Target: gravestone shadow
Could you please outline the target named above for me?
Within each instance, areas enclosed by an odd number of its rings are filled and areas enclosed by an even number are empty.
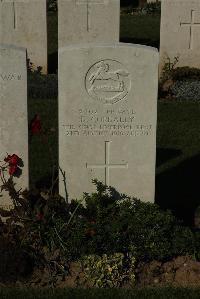
[[[160,41],[159,40],[143,39],[134,38],[126,37],[121,37],[120,40],[120,42],[127,43],[137,44],[142,45],[154,47],[158,49],[159,49],[160,43]]]
[[[200,182],[199,172],[200,166],[200,155],[197,155],[181,163],[176,167],[172,169],[166,171],[156,176],[156,188],[155,201],[161,208],[168,209],[172,210],[178,218],[183,220],[185,224],[189,225],[193,225],[194,213],[196,209],[200,204],[200,192],[199,188]]]
[[[125,7],[129,6],[134,7],[138,7],[139,3],[139,0],[134,0],[136,1],[130,0],[120,0],[120,7]]]
[[[54,52],[54,53],[48,55],[48,73],[51,74],[57,74],[58,70],[58,52]]]
[[[52,173],[49,173],[39,179],[33,183],[34,188],[36,188],[38,190],[48,190],[52,188],[52,192],[54,193],[58,193],[58,170],[55,170],[54,176],[52,178]]]
[[[158,167],[170,160],[175,158],[181,155],[182,153],[182,151],[181,150],[166,148],[157,148],[156,151],[156,167]]]

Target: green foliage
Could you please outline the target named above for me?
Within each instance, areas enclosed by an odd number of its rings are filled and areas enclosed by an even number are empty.
[[[47,10],[50,12],[56,12],[57,10],[57,0],[47,0]]]
[[[28,58],[27,63],[27,70],[28,76],[27,80],[28,86],[28,97],[34,99],[39,99],[43,98],[44,99],[53,98],[57,98],[58,94],[58,79],[56,74],[47,74],[49,75],[42,74],[42,67],[38,65],[37,69],[34,69],[32,63]]]
[[[172,79],[172,75],[179,60],[179,56],[175,56],[177,57],[174,57],[173,61],[168,57],[167,57],[164,65],[162,71],[161,84],[165,82],[167,80]]]
[[[171,75],[173,80],[177,80],[190,79],[195,79],[200,80],[200,69],[188,67],[178,67],[174,69],[173,70]]]
[[[33,73],[28,73],[28,97],[34,99],[40,99],[57,98],[58,94],[58,82],[57,75],[53,74],[44,75],[39,73],[35,73],[37,72]]]
[[[196,100],[198,101],[200,97],[199,92],[200,69],[187,67],[188,66],[182,67],[176,67],[180,57],[176,56],[172,62],[169,57],[168,57],[162,71],[162,75],[159,84],[159,96],[162,98],[170,97],[175,98],[182,100]]]
[[[195,249],[194,236],[190,229],[181,225],[172,214],[170,211],[162,211],[156,204],[146,203],[134,198],[130,198],[117,192],[114,188],[108,187],[97,181],[94,181],[98,192],[90,194],[85,194],[85,208],[81,210],[82,215],[85,220],[86,229],[88,237],[84,251],[88,254],[99,254],[120,252],[124,253],[133,252],[134,256],[139,260],[154,260],[152,259],[164,260],[169,259],[180,254],[187,255],[194,255]]]
[[[159,3],[149,3],[142,7],[137,7],[133,6],[133,5],[121,8],[121,14],[124,15],[138,16],[151,15],[156,15],[160,16],[161,10],[161,4]]]
[[[84,256],[81,261],[86,278],[88,280],[91,282],[93,287],[98,287],[103,288],[107,287],[114,288],[121,287],[123,284],[129,282],[132,286],[135,281],[135,277],[134,273],[135,269],[135,258],[131,255],[126,256],[122,253],[115,253],[111,255],[105,254],[101,256],[95,255]]]
[[[176,81],[187,79],[185,80],[191,79],[195,79],[199,80],[200,78],[200,69],[186,66],[182,67],[176,67],[177,64],[179,60],[179,56],[176,57],[175,56],[172,62],[169,57],[167,57],[162,72],[162,80],[165,81],[169,79],[173,79],[171,80]]]
[[[49,282],[54,284],[59,275],[65,275],[68,271],[70,262],[84,256],[90,256],[86,260],[86,264],[90,263],[87,275],[91,275],[95,286],[110,286],[114,287],[120,285],[124,279],[131,275],[133,268],[133,260],[140,261],[158,260],[165,261],[180,255],[190,255],[199,258],[199,235],[195,235],[190,229],[177,221],[170,211],[162,211],[156,204],[146,203],[119,193],[113,187],[108,187],[94,179],[97,191],[90,194],[84,194],[85,205],[80,202],[73,201],[69,204],[62,198],[53,194],[53,187],[45,194],[38,192],[16,191],[11,177],[3,186],[4,190],[8,191],[13,201],[15,208],[11,211],[0,210],[0,214],[9,218],[9,222],[3,225],[5,229],[18,232],[17,236],[21,251],[27,254],[37,267],[43,267],[47,269],[51,278]]]
[[[148,3],[145,5],[146,12],[149,14],[161,14],[161,2],[159,1],[156,2]]]

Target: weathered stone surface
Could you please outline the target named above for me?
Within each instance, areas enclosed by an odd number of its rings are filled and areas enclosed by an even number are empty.
[[[9,154],[16,154],[23,160],[24,166],[22,169],[22,175],[18,178],[14,179],[17,184],[17,189],[23,189],[28,187],[28,135],[27,112],[27,82],[26,59],[26,53],[25,49],[2,45],[0,45],[0,160],[2,165],[4,158]],[[0,194],[0,207],[8,207],[11,203],[8,198],[8,194]]]
[[[161,22],[160,45],[160,68],[162,71],[165,62],[175,63],[177,58],[176,67],[181,66],[200,67],[200,54],[199,50],[200,44],[200,0],[175,0],[163,0],[161,10]]]
[[[59,163],[62,170],[66,172],[66,185],[69,198],[80,198],[83,192],[95,191],[91,181],[95,178],[118,189],[119,191],[146,201],[154,201],[155,164],[156,146],[156,123],[157,107],[158,57],[157,50],[143,46],[123,44],[101,45],[82,45],[60,49],[59,54]],[[60,175],[60,192],[64,197],[65,191],[62,175]]]
[[[0,0],[0,43],[4,44],[8,44],[15,45],[21,47],[27,48],[28,57],[33,64],[34,68],[42,66],[44,74],[47,70],[47,32],[46,9],[46,0]]]
[[[119,31],[120,9],[120,0],[58,0],[58,33],[59,47],[65,47],[65,46],[77,43],[98,42],[119,42]]]

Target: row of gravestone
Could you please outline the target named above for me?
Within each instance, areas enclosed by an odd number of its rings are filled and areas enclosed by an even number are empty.
[[[93,192],[92,178],[96,178],[117,188],[118,190],[146,201],[154,201],[155,172],[157,96],[158,74],[158,53],[156,49],[143,46],[118,43],[113,41],[109,44],[103,44],[103,34],[105,33],[105,42],[108,42],[108,35],[105,29],[102,34],[102,40],[91,44],[92,40],[85,38],[85,43],[76,44],[72,37],[71,42],[64,42],[59,50],[58,80],[59,84],[59,167],[66,172],[66,184],[69,198],[80,198],[83,192]],[[5,157],[6,153],[12,154],[14,153],[21,157],[24,163],[22,175],[17,181],[17,185],[22,189],[28,186],[28,135],[27,112],[27,95],[26,50],[8,45],[0,45],[0,162]],[[93,7],[88,1],[85,32],[78,29],[75,21],[73,28],[68,28],[66,23],[66,31],[70,32],[73,36],[74,30],[83,42],[84,34],[89,37],[93,35],[93,19],[90,19],[92,8],[102,7],[101,0]],[[62,175],[60,175],[60,194],[65,196],[65,188]],[[1,206],[9,206],[9,201],[4,193],[1,199]],[[85,5],[85,2],[73,1],[71,9],[75,7]],[[105,19],[111,22],[110,28],[117,28],[111,24],[114,18],[110,20],[106,14]],[[17,16],[15,11],[15,19],[17,27]],[[71,1],[67,1],[69,9]],[[104,25],[104,20],[102,15],[101,21]],[[194,18],[192,24],[196,24]],[[192,9],[192,18],[194,14]],[[70,19],[70,15],[66,21]]]
[[[114,42],[119,40],[119,25],[120,5],[119,0],[58,0],[58,32],[59,48],[76,43],[89,42]],[[166,61],[170,61],[172,64],[178,59],[177,66],[183,66],[200,67],[199,51],[200,41],[200,0],[162,0],[162,6],[160,44],[160,69],[161,71]],[[4,44],[10,44],[27,48],[28,57],[35,66],[41,66],[44,73],[47,71],[47,29],[46,6],[46,0],[0,0],[0,42]]]

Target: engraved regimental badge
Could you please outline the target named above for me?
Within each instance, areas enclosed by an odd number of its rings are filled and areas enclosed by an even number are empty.
[[[127,71],[121,63],[115,60],[105,59],[107,60],[102,60],[96,63],[90,67],[86,75],[85,80],[85,86],[88,93],[92,98],[104,104],[114,104],[124,99],[129,92],[131,87],[130,73]]]

